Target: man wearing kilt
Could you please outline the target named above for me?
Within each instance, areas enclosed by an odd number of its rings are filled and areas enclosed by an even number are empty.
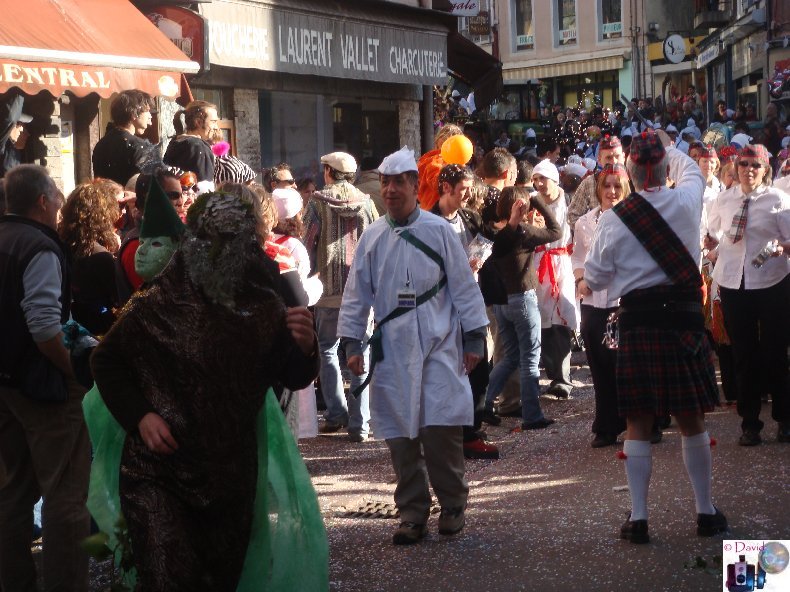
[[[630,517],[621,528],[621,537],[635,543],[649,543],[647,499],[652,466],[650,435],[655,416],[673,414],[682,433],[682,455],[695,496],[698,536],[710,536],[727,530],[727,518],[712,504],[710,439],[705,427],[704,414],[714,409],[718,396],[712,352],[704,330],[699,269],[700,251],[700,229],[705,181],[695,161],[671,146],[670,138],[662,131],[646,132],[633,138],[627,168],[636,192],[602,215],[585,265],[584,280],[591,291],[606,290],[610,299],[621,298],[616,375],[619,413],[626,418],[627,432],[623,450],[632,506]],[[673,190],[667,187],[667,177],[676,181]]]

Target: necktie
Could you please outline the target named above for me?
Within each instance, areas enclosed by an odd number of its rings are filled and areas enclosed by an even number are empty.
[[[739,242],[743,237],[747,221],[747,213],[750,200],[747,196],[743,201],[740,208],[733,218],[728,234],[733,243]]]

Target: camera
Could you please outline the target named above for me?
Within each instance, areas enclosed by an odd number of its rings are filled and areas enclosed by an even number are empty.
[[[727,580],[726,584],[729,592],[750,592],[756,589],[764,589],[766,573],[759,564],[757,566],[747,563],[744,555],[739,555],[739,562],[727,565]]]

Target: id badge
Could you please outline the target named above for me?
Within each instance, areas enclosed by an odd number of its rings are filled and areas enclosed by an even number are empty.
[[[416,302],[417,298],[415,290],[403,289],[397,292],[397,307],[415,308],[417,304]]]

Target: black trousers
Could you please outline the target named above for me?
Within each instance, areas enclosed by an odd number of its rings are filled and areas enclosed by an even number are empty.
[[[550,387],[556,387],[562,389],[566,394],[570,394],[573,386],[570,376],[571,343],[573,332],[569,327],[558,325],[552,325],[541,330],[541,356],[547,378],[551,381]]]
[[[772,287],[760,289],[734,289],[720,288],[722,309],[725,325],[732,344],[737,390],[737,410],[742,419],[742,429],[761,430],[764,423],[759,419],[762,392],[768,392],[773,396],[772,418],[778,422],[790,422],[790,395],[788,391],[788,339],[790,335],[790,274]]]
[[[604,435],[616,435],[622,432],[626,426],[626,421],[618,415],[616,383],[616,351],[607,348],[602,342],[608,317],[616,308],[604,309],[582,304],[580,308],[581,312],[581,321],[580,332],[585,345],[585,350],[592,377],[595,395],[595,416],[592,426],[592,433]]]
[[[471,426],[463,426],[463,441],[468,442],[478,439],[477,433],[482,424],[481,415],[485,408],[485,397],[489,380],[489,375],[492,368],[486,344],[484,347],[484,353],[483,358],[468,376],[472,392],[474,412],[474,424]]]

